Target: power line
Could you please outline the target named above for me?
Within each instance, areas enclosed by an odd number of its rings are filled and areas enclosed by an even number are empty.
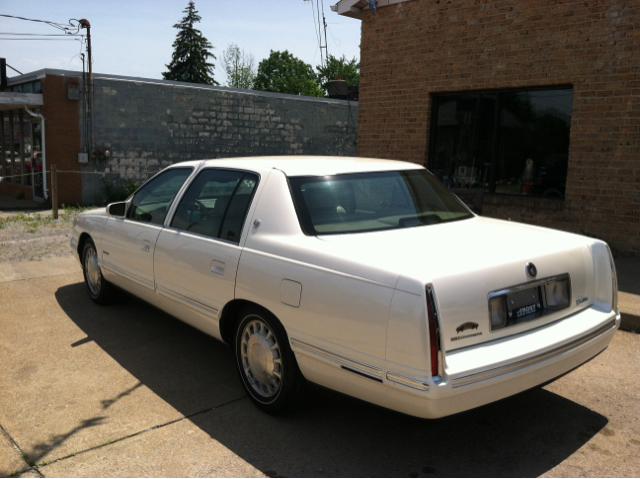
[[[328,52],[328,48],[327,29],[327,24],[324,12],[324,0],[317,0],[321,2],[322,6],[322,17],[324,28],[324,41],[325,57],[327,62],[329,61],[328,56],[329,56]]]
[[[340,39],[336,40],[335,36],[334,36],[332,31],[328,24],[327,23],[327,28],[328,28],[331,35],[334,41],[334,44],[339,48],[341,44],[341,40]]]
[[[23,73],[8,64],[5,63],[7,67],[11,68],[13,70],[18,73],[22,75]]]
[[[11,41],[69,41],[80,40],[78,39],[70,38],[66,39],[60,38],[0,38],[0,40]]]
[[[318,41],[318,48],[321,48],[321,39],[320,35],[319,26],[316,22],[316,17],[314,13],[314,11],[313,0],[311,0],[310,4],[311,8],[311,11],[314,24],[314,28],[316,33],[316,38]],[[317,54],[317,49],[314,53],[314,57],[315,59],[315,54],[316,52]],[[322,62],[322,51],[321,53],[321,64]]]
[[[323,54],[322,49],[323,49],[322,42],[322,33],[320,21],[320,15],[319,4],[320,0],[316,0],[316,9],[317,15],[318,25],[320,40],[319,49],[320,47],[321,64],[324,66]]]
[[[69,20],[69,24],[62,24],[55,22],[45,20],[33,19],[22,17],[4,14],[0,14],[0,17],[10,18],[33,22],[42,23],[49,25],[55,28],[66,32],[71,29],[76,29],[76,33],[80,30],[80,25],[75,25],[72,23],[73,21],[78,22],[74,19]]]
[[[25,33],[5,32],[0,32],[0,35],[5,35],[28,36],[36,36],[55,37],[60,36],[58,37],[80,36],[84,36],[84,35],[76,33],[53,34],[49,34],[29,33]]]

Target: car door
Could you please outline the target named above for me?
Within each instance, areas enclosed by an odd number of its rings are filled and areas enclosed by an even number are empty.
[[[159,233],[154,256],[155,283],[161,306],[165,311],[220,339],[218,317],[224,305],[234,298],[236,273],[242,248],[239,244],[245,219],[259,180],[258,174],[244,171],[209,168],[201,171],[185,192],[169,225]]]
[[[129,203],[124,218],[109,217],[102,233],[102,263],[106,279],[152,303],[156,303],[153,270],[153,255],[156,242],[170,207],[177,194],[193,170],[193,168],[171,168],[157,175],[137,191]]]

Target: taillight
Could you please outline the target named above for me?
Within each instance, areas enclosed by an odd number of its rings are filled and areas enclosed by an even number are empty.
[[[430,347],[431,369],[432,377],[437,378],[441,377],[440,366],[440,350],[439,327],[439,323],[436,310],[435,299],[432,286],[427,286],[427,306],[428,318],[429,340]]]

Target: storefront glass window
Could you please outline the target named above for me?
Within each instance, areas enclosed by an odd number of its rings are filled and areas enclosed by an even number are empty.
[[[431,144],[430,167],[446,186],[453,188],[482,188],[491,193],[563,198],[566,184],[570,126],[573,94],[572,88],[566,89],[489,92],[439,95],[434,97],[434,122]]]

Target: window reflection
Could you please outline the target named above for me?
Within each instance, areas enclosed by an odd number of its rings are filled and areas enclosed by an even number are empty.
[[[451,188],[483,189],[499,194],[537,196],[563,198],[565,192],[568,158],[569,138],[573,93],[570,88],[569,89],[487,92],[468,94],[442,95],[434,98],[434,114],[435,122],[432,138],[431,169],[444,184]]]

